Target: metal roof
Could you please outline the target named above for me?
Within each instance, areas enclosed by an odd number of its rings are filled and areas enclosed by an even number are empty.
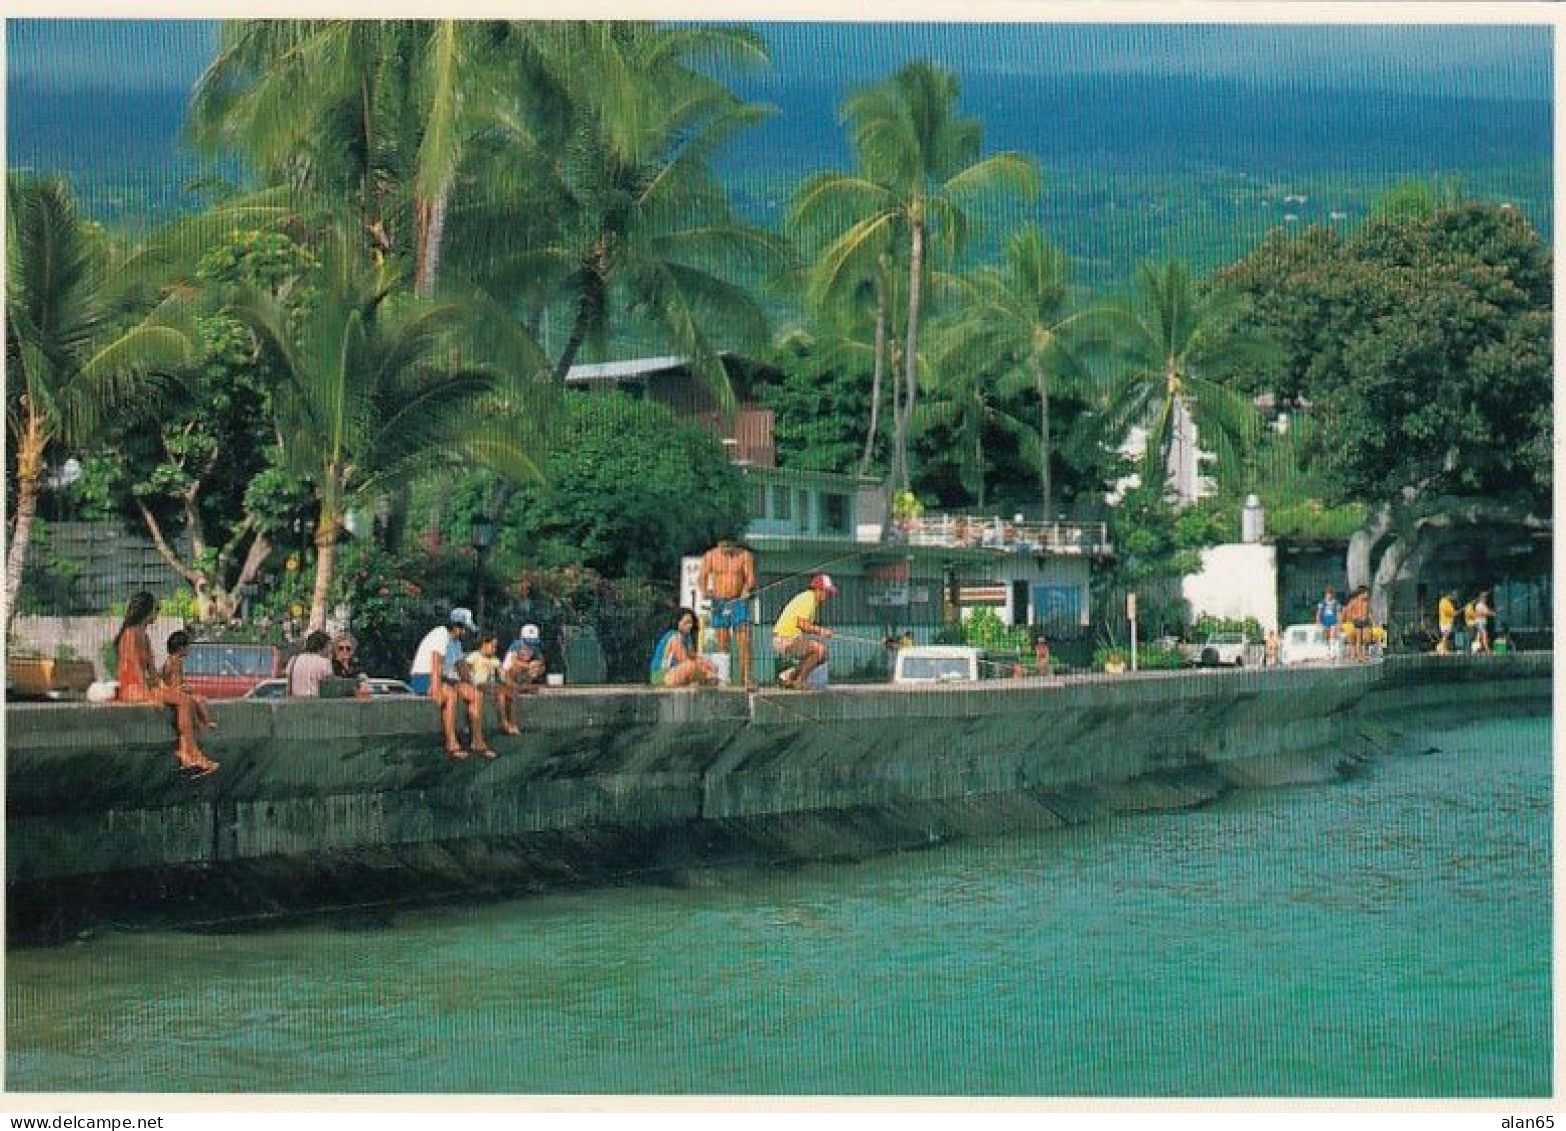
[[[622,381],[687,368],[690,360],[680,356],[664,356],[591,364],[578,364],[571,366],[565,378],[568,384],[601,381]]]

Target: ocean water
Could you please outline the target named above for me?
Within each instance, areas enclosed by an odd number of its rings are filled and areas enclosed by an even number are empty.
[[[728,876],[698,887],[619,889],[405,913],[372,928],[295,927],[235,934],[109,933],[67,947],[16,950],[7,960],[7,1086],[10,1090],[1053,1095],[1086,1096],[1541,1096],[1550,1092],[1551,724],[1527,717],[1454,727],[1421,736],[1434,753],[1381,758],[1343,782],[1237,794],[1195,811],[1123,815],[1082,827],[955,844],[865,862]]]

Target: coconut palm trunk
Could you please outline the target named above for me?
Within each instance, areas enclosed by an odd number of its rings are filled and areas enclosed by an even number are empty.
[[[874,352],[870,416],[866,442],[859,470],[860,477],[867,476],[872,460],[878,431],[882,384],[886,358],[887,295],[882,280],[878,279],[876,284],[877,300],[875,323]]]
[[[323,513],[317,525],[314,541],[317,553],[316,568],[308,625],[309,631],[322,630],[326,620],[327,604],[335,568],[335,560],[340,522],[335,516]]]
[[[916,404],[918,385],[917,360],[919,321],[922,293],[922,277],[924,253],[924,224],[921,210],[916,209],[911,227],[908,319],[904,360],[906,385],[898,443],[899,453],[898,459],[899,487],[905,491],[910,489],[910,474],[907,448],[909,428]]]
[[[1050,400],[1048,379],[1041,369],[1037,376],[1037,386],[1040,406],[1039,421],[1039,435],[1040,445],[1039,470],[1042,512],[1040,521],[1048,523],[1053,512],[1052,485],[1050,465]]]
[[[45,443],[36,421],[32,419],[19,447],[17,458],[16,512],[7,556],[3,622],[8,632],[14,616],[30,537],[31,526],[36,512]]]
[[[428,297],[433,291],[440,267],[443,248],[446,217],[449,199],[449,186],[444,186],[433,200],[419,202],[417,207],[418,223],[418,246],[416,250],[415,293],[420,297]]]

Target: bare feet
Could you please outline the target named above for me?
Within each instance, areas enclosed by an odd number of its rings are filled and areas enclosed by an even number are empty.
[[[507,735],[515,736],[520,734],[520,729],[513,725],[508,724],[501,727],[501,733]]]
[[[457,746],[448,746],[445,751],[448,757],[453,761],[464,761],[470,757],[469,751]]]
[[[473,753],[487,760],[494,760],[498,756],[496,752],[487,746],[474,747]]]

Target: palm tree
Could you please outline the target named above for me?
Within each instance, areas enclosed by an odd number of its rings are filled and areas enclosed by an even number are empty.
[[[312,484],[319,507],[314,533],[317,561],[309,624],[313,630],[324,624],[337,546],[348,512],[463,454],[514,478],[539,477],[538,466],[525,443],[506,427],[492,426],[501,380],[493,367],[454,363],[451,333],[472,316],[457,303],[393,297],[402,281],[390,264],[368,266],[349,249],[347,237],[339,235],[328,247],[312,283],[318,295],[314,307],[291,322],[274,298],[251,288],[235,300],[231,310],[277,358],[282,379],[273,399],[286,466]]]
[[[167,301],[139,320],[124,309],[104,246],[94,240],[62,181],[11,176],[7,181],[7,294],[6,299],[7,427],[15,462],[16,492],[1,620],[8,628],[15,609],[42,477],[51,448],[64,441],[79,448],[90,445],[106,417],[140,403],[152,383],[193,358],[197,351],[181,305]]]
[[[1025,387],[1037,396],[1039,407],[1038,425],[1031,434],[1036,441],[1042,514],[1046,522],[1054,510],[1051,470],[1051,387],[1062,378],[1082,382],[1087,374],[1072,347],[1072,335],[1084,335],[1083,315],[1070,312],[1069,258],[1050,243],[1037,225],[1028,224],[1014,232],[1008,241],[1004,269],[986,268],[976,274],[970,294],[961,307],[953,332],[967,341],[967,351],[972,357],[1002,359],[1003,371],[996,389],[1006,394]]]
[[[1224,379],[1246,367],[1266,363],[1276,351],[1269,340],[1238,325],[1244,299],[1218,288],[1199,289],[1184,264],[1172,259],[1162,264],[1145,261],[1137,267],[1133,293],[1095,312],[1095,322],[1124,367],[1111,400],[1110,426],[1124,436],[1137,426],[1147,433],[1140,478],[1145,485],[1160,477],[1160,468],[1177,480],[1176,493],[1182,503],[1194,501],[1194,473],[1197,455],[1195,430],[1215,449],[1221,474],[1240,474],[1244,455],[1259,431],[1259,414],[1245,398],[1224,384]]]
[[[910,430],[919,434],[943,425],[956,435],[960,481],[981,509],[986,506],[985,435],[1000,431],[1016,442],[1024,459],[1032,463],[1040,459],[1040,434],[1028,424],[1004,410],[998,403],[1008,384],[1008,358],[990,352],[981,337],[967,333],[961,325],[935,325],[931,334],[934,344],[929,357],[927,398],[917,406]]]
[[[831,291],[841,277],[860,279],[873,276],[872,266],[893,242],[906,248],[907,278],[903,386],[896,415],[890,481],[892,488],[908,488],[907,434],[918,396],[919,335],[929,252],[954,260],[965,240],[969,221],[962,207],[978,194],[1004,187],[1028,198],[1037,193],[1040,180],[1035,162],[1020,153],[1003,153],[979,160],[983,129],[979,120],[955,116],[958,82],[954,73],[925,62],[909,63],[888,80],[851,94],[840,115],[848,126],[859,170],[856,174],[821,174],[802,187],[791,208],[797,226],[836,228],[817,265],[818,289]]]
[[[724,402],[731,397],[717,342],[754,343],[764,339],[766,320],[759,305],[738,279],[758,279],[785,261],[784,243],[763,229],[736,221],[711,159],[735,134],[759,121],[765,109],[745,103],[688,63],[690,54],[717,44],[741,52],[760,45],[749,33],[662,29],[643,24],[561,24],[533,31],[535,57],[557,86],[554,153],[544,154],[532,224],[543,226],[516,252],[481,265],[478,275],[492,294],[515,294],[540,287],[569,304],[569,329],[554,362],[555,379],[562,382],[583,348],[592,345],[601,353],[617,320],[628,314],[667,340]]]
[[[411,242],[415,291],[424,296],[432,292],[441,262],[450,197],[468,140],[481,126],[492,92],[493,74],[485,48],[490,28],[476,21],[256,20],[226,23],[218,55],[197,82],[191,105],[191,136],[209,153],[228,145],[240,151],[266,180],[334,200],[341,197],[356,199],[360,225],[369,246],[383,253]]]

